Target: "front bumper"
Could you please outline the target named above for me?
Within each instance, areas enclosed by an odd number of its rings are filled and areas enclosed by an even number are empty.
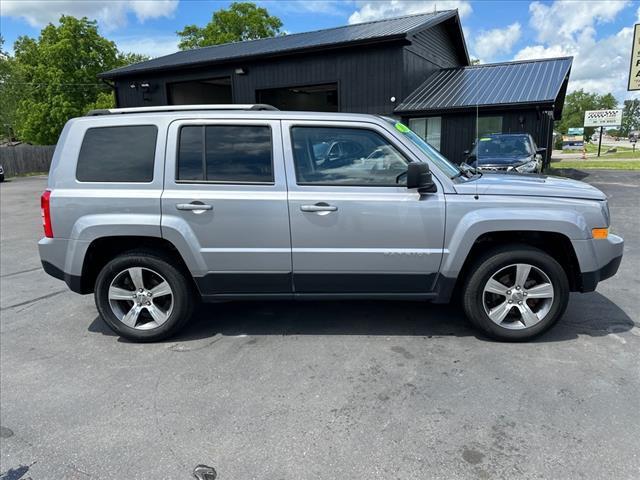
[[[620,237],[616,235],[610,234],[606,240],[591,240],[593,248],[592,251],[592,258],[595,268],[586,271],[582,271],[580,277],[580,292],[590,292],[595,290],[598,283],[611,277],[616,274],[622,261],[624,245],[624,240]]]

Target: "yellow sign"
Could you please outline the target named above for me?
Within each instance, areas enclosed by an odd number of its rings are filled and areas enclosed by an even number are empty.
[[[629,91],[636,90],[640,90],[640,24],[636,24],[634,28],[634,32],[632,49],[631,56],[630,70],[628,88]]]

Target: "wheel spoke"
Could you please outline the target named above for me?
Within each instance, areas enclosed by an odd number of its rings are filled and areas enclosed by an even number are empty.
[[[164,323],[168,319],[168,315],[157,306],[152,304],[151,306],[147,306],[145,307],[154,320],[157,324],[159,326]]]
[[[485,292],[489,292],[503,296],[506,296],[506,292],[509,288],[493,278],[491,278],[487,283],[485,287]]]
[[[488,314],[492,321],[496,323],[496,324],[500,324],[504,319],[507,315],[513,306],[514,305],[510,304],[505,300],[504,302],[493,308],[489,310]]]
[[[166,295],[171,295],[172,293],[171,289],[168,283],[169,282],[164,281],[163,282],[159,284],[155,287],[150,290],[154,297],[158,297]]]
[[[133,297],[134,291],[130,291],[119,287],[111,286],[108,293],[108,298],[111,300],[125,300],[132,301]]]
[[[529,327],[539,322],[539,318],[536,313],[532,311],[530,307],[524,301],[523,304],[518,306],[521,315],[522,321],[525,327]]]
[[[135,328],[137,321],[139,315],[141,311],[141,307],[136,304],[134,305],[125,316],[121,320],[124,324],[132,328]]]
[[[516,272],[515,285],[523,288],[530,274],[531,266],[527,264],[516,264]]]
[[[134,267],[128,269],[128,272],[135,288],[136,289],[144,289],[144,284],[142,272],[142,267]]]
[[[527,295],[529,299],[536,298],[553,298],[554,295],[552,283],[543,283],[526,290]]]

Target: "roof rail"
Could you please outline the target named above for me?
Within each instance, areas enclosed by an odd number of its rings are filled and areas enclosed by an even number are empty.
[[[88,112],[86,116],[93,116],[117,114],[165,112],[200,111],[204,110],[219,111],[229,110],[240,111],[257,111],[261,110],[278,111],[277,108],[267,104],[196,104],[194,105],[174,105],[160,106],[138,107],[103,109],[96,109]]]

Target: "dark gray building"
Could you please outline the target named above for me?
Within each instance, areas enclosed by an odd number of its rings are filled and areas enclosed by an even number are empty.
[[[402,118],[451,160],[459,162],[476,137],[476,133],[525,131],[531,133],[539,145],[550,149],[553,120],[560,117],[571,66],[570,58],[471,66],[457,10],[452,10],[396,18],[323,30],[183,51],[103,73],[101,77],[114,86],[118,107],[154,105],[224,103],[267,103],[284,110],[338,111],[383,114]]]

